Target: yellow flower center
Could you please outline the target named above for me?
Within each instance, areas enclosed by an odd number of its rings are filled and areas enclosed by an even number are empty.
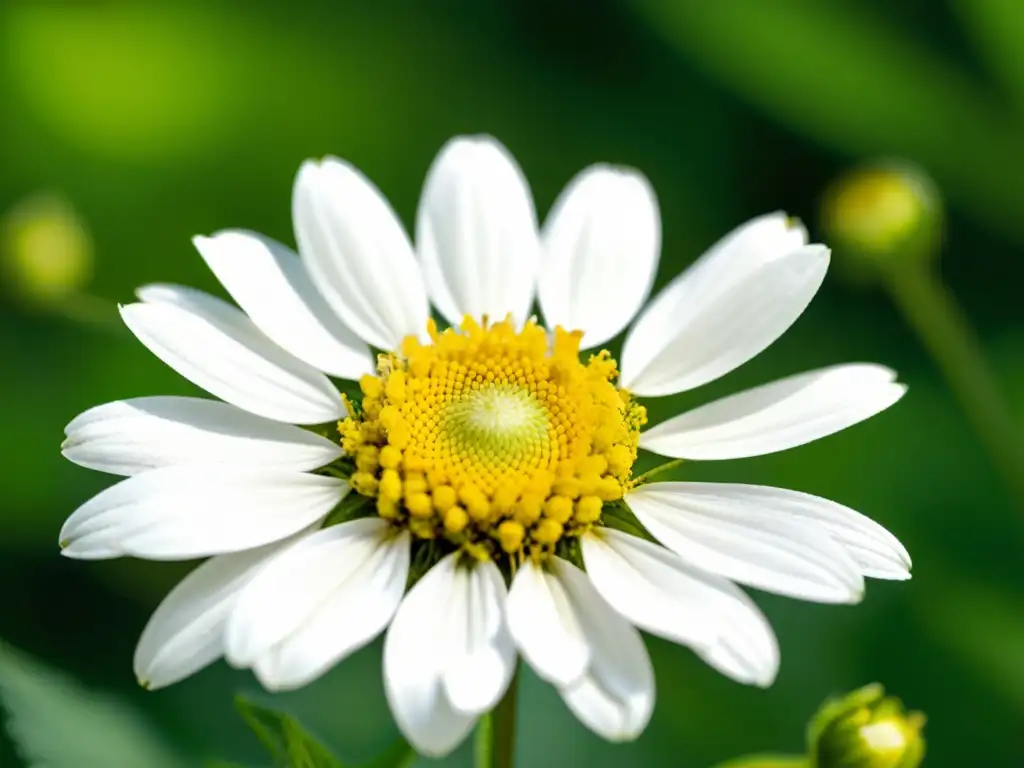
[[[551,553],[562,539],[579,536],[600,520],[603,503],[620,499],[629,485],[640,429],[646,420],[644,409],[614,385],[617,366],[606,351],[592,356],[583,364],[579,356],[580,333],[556,329],[552,337],[532,320],[519,332],[510,321],[480,325],[467,317],[459,327],[439,332],[431,320],[429,346],[409,336],[399,352],[380,356],[377,376],[364,376],[360,383],[363,398],[359,408],[348,402],[349,416],[339,424],[343,450],[356,466],[350,481],[357,493],[375,498],[378,514],[424,539],[444,539],[483,560],[501,554],[540,557]]]

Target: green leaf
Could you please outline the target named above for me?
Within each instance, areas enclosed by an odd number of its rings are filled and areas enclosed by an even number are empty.
[[[398,739],[384,752],[363,766],[363,768],[409,768],[416,762],[418,755],[414,749],[403,739]]]
[[[183,768],[194,764],[175,752],[151,726],[133,709],[105,694],[90,690],[63,674],[49,669],[0,642],[0,703],[7,714],[6,730],[29,768],[81,768],[85,766],[144,766],[148,768]]]
[[[648,541],[655,541],[655,539],[639,520],[625,502],[620,500],[606,504],[602,511],[603,523],[609,527]]]
[[[350,521],[372,512],[370,506],[372,499],[353,492],[345,496],[342,500],[328,516],[325,522],[325,527]]]
[[[343,768],[342,764],[321,744],[315,739],[291,716],[251,702],[237,695],[235,701],[238,711],[257,737],[270,753],[276,765],[282,768]]]
[[[719,764],[714,768],[807,768],[808,764],[807,759],[803,756],[759,755],[750,755],[729,760]]]
[[[1024,6],[1017,0],[956,0],[953,5],[981,54],[987,59],[990,68],[995,76],[1000,79],[1008,95],[1016,100],[1018,109],[1024,108],[1024,51],[1020,44],[1024,31]]]
[[[995,592],[988,586],[959,580],[943,587],[941,600],[936,601],[933,610],[929,610],[926,619],[935,638],[960,655],[963,661],[1007,701],[1024,711],[1024,605],[1020,599]]]
[[[291,716],[249,701],[241,696],[236,696],[235,700],[238,711],[257,737],[270,753],[275,763],[275,768],[344,768],[343,764],[324,746],[313,737]],[[361,768],[408,768],[414,763],[418,756],[414,749],[403,739],[399,739],[380,755]],[[218,764],[210,768],[234,768],[229,764]]]
[[[1010,111],[993,102],[971,78],[913,39],[901,35],[859,3],[812,0],[774,0],[770,2],[679,2],[675,0],[645,0],[635,5],[676,50],[774,118],[814,138],[856,156],[873,155],[906,157],[927,169],[947,193],[981,221],[1020,241],[1024,241],[1024,187],[1016,182],[1024,170],[1024,149],[1019,140],[1021,127]]]

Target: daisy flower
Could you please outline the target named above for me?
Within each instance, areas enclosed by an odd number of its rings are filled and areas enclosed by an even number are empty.
[[[596,165],[574,177],[539,230],[527,182],[507,150],[491,138],[458,138],[444,147],[428,173],[416,221],[415,248],[380,191],[352,165],[334,158],[304,163],[294,184],[293,215],[298,252],[249,231],[227,231],[194,240],[200,254],[237,305],[179,285],[148,285],[120,312],[131,331],[157,357],[217,399],[150,397],[99,405],[70,422],[63,454],[82,466],[128,477],[78,508],[60,532],[64,555],[75,558],[208,559],[169,593],[144,630],[134,659],[137,676],[150,689],[176,682],[222,656],[275,691],[304,685],[385,630],[383,684],[398,726],[420,753],[448,753],[504,695],[521,655],[588,728],[611,740],[632,739],[646,727],[654,704],[656,683],[639,629],[685,645],[719,671],[745,684],[770,685],[780,664],[776,640],[764,616],[737,584],[812,601],[850,604],[861,599],[865,577],[909,579],[910,557],[891,533],[848,507],[814,496],[770,487],[696,482],[653,482],[632,472],[639,450],[686,461],[734,459],[789,449],[844,429],[889,407],[905,393],[890,369],[870,364],[844,365],[803,373],[719,400],[648,427],[643,400],[691,390],[731,372],[774,342],[800,316],[825,278],[830,252],[783,214],[763,215],[731,232],[645,306],[658,267],[661,219],[647,179],[634,170]],[[630,325],[619,362],[600,348]]]

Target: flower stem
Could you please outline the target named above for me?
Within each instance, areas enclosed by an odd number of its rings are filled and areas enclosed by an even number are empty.
[[[504,696],[492,712],[481,720],[477,730],[475,755],[477,768],[513,768],[515,763],[514,755],[515,745],[518,680],[518,669],[512,679]]]
[[[1024,444],[968,319],[952,294],[934,271],[924,265],[914,265],[889,273],[888,288],[905,317],[941,370],[978,436],[985,446],[1019,508],[1024,512]]]
[[[634,485],[639,485],[648,482],[653,477],[682,465],[685,459],[675,459],[664,463],[649,470],[636,477],[633,481]]]

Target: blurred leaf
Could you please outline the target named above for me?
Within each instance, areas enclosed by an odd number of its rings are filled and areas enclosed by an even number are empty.
[[[943,599],[931,605],[926,616],[935,637],[960,654],[966,663],[985,679],[991,688],[998,691],[1009,701],[1024,711],[1024,602],[993,591],[991,586],[959,583],[946,586]]]
[[[959,13],[981,54],[987,59],[993,74],[1001,80],[1010,97],[1016,99],[1018,108],[1024,113],[1024,50],[1019,43],[1024,36],[1024,5],[1018,0],[957,0],[952,4]]]
[[[269,752],[279,768],[343,768],[343,764],[332,755],[327,748],[315,739],[291,716],[251,702],[240,696],[236,696],[236,706],[243,718]],[[399,739],[380,755],[365,764],[362,768],[409,768],[419,755],[404,739]],[[232,768],[227,763],[213,768]]]
[[[322,745],[316,740],[291,716],[250,702],[241,696],[236,696],[236,707],[247,724],[270,753],[276,764],[282,768],[342,768],[342,764]]]
[[[805,756],[755,755],[736,758],[719,764],[714,768],[805,768],[808,764]]]
[[[1020,127],[985,96],[976,83],[913,40],[903,38],[856,4],[813,0],[776,0],[770,3],[740,2],[692,3],[663,0],[645,0],[637,5],[675,48],[779,120],[819,140],[849,153],[895,155],[917,162],[933,174],[944,189],[982,222],[999,228],[1019,242],[1024,241],[1024,220],[1018,215],[1024,204],[1024,186],[1016,182],[1024,168],[1024,148],[1019,140]]]
[[[396,741],[383,753],[363,766],[363,768],[408,768],[414,764],[418,757],[417,753],[405,740],[400,738]]]
[[[48,669],[0,643],[0,702],[8,714],[6,729],[29,768],[82,768],[86,766],[144,766],[148,768],[184,768],[188,763],[183,756],[175,754],[157,733],[134,710],[107,696],[89,690],[60,673]]]
[[[5,20],[11,69],[25,99],[51,129],[83,148],[117,159],[148,159],[179,156],[215,142],[236,116],[241,95],[236,93],[239,63],[226,46],[220,45],[210,23],[214,20],[205,8],[159,7],[131,5],[85,8],[32,5],[18,6]],[[196,45],[196,36],[203,36],[206,40]]]

